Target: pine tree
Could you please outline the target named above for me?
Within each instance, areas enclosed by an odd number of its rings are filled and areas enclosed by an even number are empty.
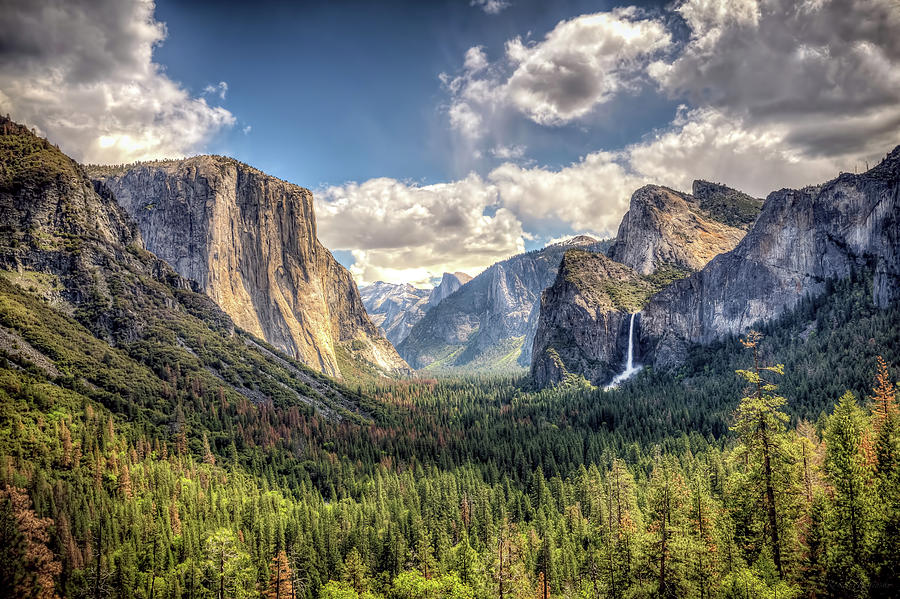
[[[781,512],[787,508],[779,499],[788,499],[783,491],[791,492],[793,462],[785,437],[785,427],[788,417],[781,409],[786,402],[786,398],[775,394],[777,386],[763,378],[767,374],[784,375],[784,365],[764,366],[760,365],[759,346],[762,336],[757,331],[751,331],[741,341],[745,348],[751,349],[753,354],[753,368],[749,370],[738,370],[737,374],[749,383],[752,392],[740,400],[732,430],[737,432],[752,461],[754,478],[758,479],[762,493],[762,500],[765,510],[765,522],[773,561],[780,577],[785,575],[784,552],[786,539],[784,533],[788,520]]]
[[[647,497],[648,511],[648,530],[650,534],[649,555],[654,565],[656,584],[656,596],[663,598],[683,596],[684,587],[679,570],[681,557],[676,546],[676,537],[686,524],[682,514],[684,495],[683,484],[669,460],[657,457],[648,487]]]
[[[836,541],[834,570],[832,574],[832,584],[846,592],[864,587],[867,583],[863,566],[868,560],[871,519],[871,497],[870,493],[872,474],[864,456],[861,444],[864,432],[864,417],[854,395],[848,391],[840,399],[833,414],[829,417],[825,433],[826,451],[826,471],[834,492],[833,505],[833,536]]]
[[[61,571],[61,565],[47,545],[49,541],[49,530],[53,522],[46,518],[38,518],[32,508],[32,503],[25,490],[9,486],[0,487],[0,596],[16,599],[56,599],[55,580]]]
[[[270,565],[270,579],[268,588],[265,594],[266,599],[294,599],[293,576],[285,550],[280,550],[273,558]]]

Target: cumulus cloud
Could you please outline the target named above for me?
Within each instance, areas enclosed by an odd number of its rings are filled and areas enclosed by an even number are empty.
[[[490,264],[524,250],[523,232],[520,223],[508,209],[497,206],[497,192],[494,186],[473,174],[464,179],[444,184],[421,186],[388,178],[372,179],[361,184],[353,183],[325,188],[316,194],[319,237],[328,248],[352,250],[355,262],[350,269],[359,282],[370,282],[380,280],[427,285],[430,280],[445,271],[462,271],[474,274]]]
[[[510,3],[504,0],[471,0],[470,6],[481,8],[486,14],[499,14],[501,11],[510,6]]]
[[[204,97],[195,97],[168,76],[152,59],[153,49],[166,38],[165,25],[154,19],[154,3],[149,0],[53,0],[46,2],[11,0],[4,3],[3,45],[0,54],[0,110],[34,127],[57,143],[64,151],[85,162],[116,163],[148,158],[185,155],[199,150],[215,133],[235,123],[233,115],[222,107],[210,105]],[[223,82],[214,87],[214,97],[223,98],[228,85]]]
[[[710,107],[741,120],[746,128],[780,128],[784,142],[810,156],[873,155],[900,141],[900,5],[894,0],[828,0],[797,2],[793,0],[687,0],[676,8],[692,31],[688,42],[672,61],[656,61],[648,70],[670,96],[686,98],[694,107]]]
[[[511,163],[505,163],[490,172],[487,179],[497,187],[501,204],[519,218],[527,232],[542,236],[563,230],[593,230],[605,234],[614,233],[627,207],[631,193],[646,180],[633,173],[622,154],[601,151],[590,154],[577,162],[557,170],[540,167],[527,168]]]
[[[583,116],[621,91],[633,88],[635,78],[644,70],[646,59],[669,47],[672,38],[662,22],[640,18],[634,6],[580,17],[559,23],[540,43],[528,44],[517,37],[506,44],[506,55],[515,68],[504,86],[504,96],[516,108],[535,122],[546,125],[563,124]]]
[[[672,44],[671,35],[661,21],[644,17],[633,7],[576,17],[562,21],[539,42],[530,42],[517,37],[507,42],[503,61],[491,64],[481,46],[473,47],[467,51],[461,72],[455,78],[444,75],[442,79],[451,95],[448,112],[452,126],[466,138],[476,139],[485,135],[485,120],[511,111],[520,114],[541,125],[562,125],[582,117],[620,93],[635,89],[637,80],[642,77],[647,64]]]

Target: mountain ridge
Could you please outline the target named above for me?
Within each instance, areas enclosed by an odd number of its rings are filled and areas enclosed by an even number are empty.
[[[660,279],[653,294],[644,298],[636,321],[637,353],[658,369],[675,367],[694,343],[707,344],[724,336],[742,333],[755,323],[771,320],[796,305],[804,296],[822,294],[830,280],[848,278],[854,271],[870,269],[873,276],[873,299],[882,308],[900,297],[900,234],[898,196],[900,173],[900,146],[873,169],[860,175],[845,173],[825,183],[796,190],[785,189],[770,193],[752,223],[746,197],[733,195],[724,186],[695,181],[694,190],[713,198],[713,209],[721,211],[729,197],[739,202],[734,222],[748,227],[747,232],[732,248],[714,255],[700,269],[684,268],[680,276]],[[546,362],[568,356],[564,372],[583,375],[594,384],[605,382],[620,360],[624,311],[620,310],[619,327],[607,327],[603,342],[582,343],[576,351],[538,355],[554,347],[548,340],[567,337],[565,331],[553,331],[549,325],[541,329],[547,338],[536,340],[532,371],[538,387],[562,381],[561,369],[546,367]],[[654,251],[661,245],[631,246],[636,252],[624,252],[618,238],[609,254],[650,272],[672,268],[671,257],[677,266],[683,247],[664,247],[664,251]],[[578,319],[571,316],[580,307],[582,320],[591,326],[588,316],[598,307],[571,293],[542,304],[541,318],[565,328]],[[634,194],[646,197],[646,187]],[[619,232],[629,228],[625,218]]]

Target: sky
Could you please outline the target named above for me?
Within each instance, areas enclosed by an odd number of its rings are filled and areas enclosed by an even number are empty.
[[[427,285],[445,271],[477,272],[499,260],[573,234],[613,237],[633,191],[650,182],[688,191],[694,178],[718,181],[761,197],[776,189],[814,184],[875,163],[900,142],[900,3],[895,0],[681,0],[647,3],[499,0],[456,0],[420,2],[254,2],[147,0],[0,0],[5,23],[0,39],[0,111],[32,126],[81,162],[114,163],[206,153],[227,154],[315,193],[319,237],[363,284],[379,280]]]

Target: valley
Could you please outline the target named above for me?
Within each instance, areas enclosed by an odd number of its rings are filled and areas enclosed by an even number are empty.
[[[0,452],[1,592],[8,596],[233,597],[411,598],[416,597],[893,596],[900,587],[895,532],[900,526],[900,462],[896,390],[900,361],[897,230],[900,148],[871,170],[801,190],[774,192],[763,202],[726,187],[698,181],[689,194],[654,186],[638,188],[614,240],[580,236],[495,263],[479,274],[445,273],[433,290],[380,282],[361,288],[317,239],[311,193],[230,159],[212,156],[115,167],[81,166],[26,128],[7,119],[0,122]]]

